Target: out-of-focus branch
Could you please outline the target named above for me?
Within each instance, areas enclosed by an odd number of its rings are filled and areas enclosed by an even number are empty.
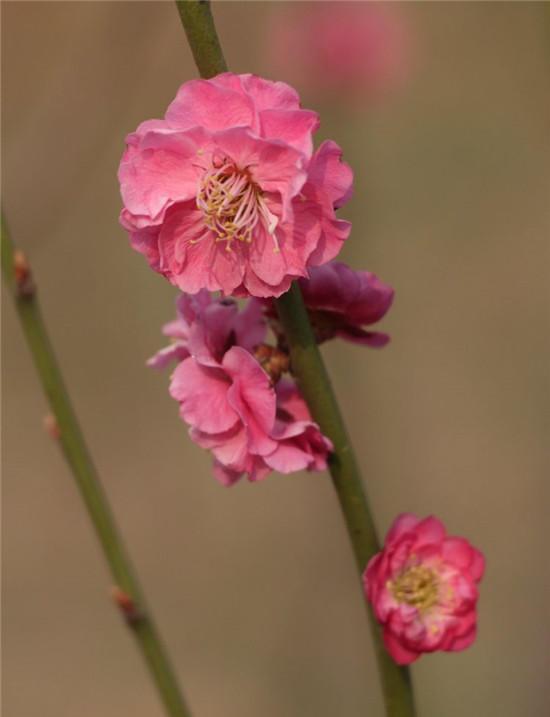
[[[169,717],[190,717],[167,654],[145,605],[141,590],[126,553],[109,505],[76,418],[38,306],[36,288],[30,266],[24,254],[14,246],[9,236],[2,215],[1,226],[1,255],[3,276],[6,288],[10,292],[42,386],[52,413],[48,418],[49,433],[59,443],[82,497],[116,585],[112,592],[112,597],[132,631],[139,646]]]

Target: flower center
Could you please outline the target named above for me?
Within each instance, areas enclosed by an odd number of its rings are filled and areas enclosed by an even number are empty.
[[[197,205],[203,212],[206,224],[216,235],[216,242],[226,242],[226,248],[229,252],[234,239],[251,244],[254,230],[259,222],[263,222],[269,234],[273,235],[278,221],[277,217],[269,211],[261,189],[252,180],[248,169],[239,170],[229,158],[213,159],[212,167],[204,175],[197,194]],[[274,236],[275,247],[278,249],[276,240]]]
[[[435,571],[425,566],[419,565],[410,567],[398,576],[395,580],[391,581],[389,587],[397,602],[411,605],[422,611],[426,610],[433,606],[438,600],[438,580]]]
[[[274,385],[281,379],[282,375],[290,369],[290,359],[288,353],[278,348],[262,343],[257,346],[254,350],[254,356],[269,376],[273,385]]]

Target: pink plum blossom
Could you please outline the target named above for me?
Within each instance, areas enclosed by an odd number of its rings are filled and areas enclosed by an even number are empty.
[[[344,263],[333,261],[324,265],[311,269],[309,277],[298,280],[318,344],[337,337],[359,344],[377,348],[385,346],[391,338],[385,333],[363,329],[377,322],[387,313],[392,304],[394,295],[394,289],[383,282],[373,273],[366,271],[354,271]],[[263,300],[264,309],[275,330],[283,337],[282,329],[278,324],[277,313],[273,300]]]
[[[326,340],[336,336],[358,344],[367,345],[371,347],[382,347],[388,343],[390,337],[384,333],[364,330],[363,327],[376,323],[387,313],[393,301],[394,291],[389,285],[385,284],[373,273],[366,271],[355,271],[343,263],[335,261],[311,270],[309,279],[300,279],[300,285],[304,299],[319,340]]]
[[[119,220],[129,233],[132,246],[146,257],[151,267],[183,291],[193,294],[202,289],[243,296],[274,297],[287,291],[293,279],[307,275],[309,267],[323,264],[336,256],[350,232],[350,223],[336,218],[335,210],[351,197],[352,170],[341,161],[341,150],[333,141],[325,141],[314,153],[312,137],[319,124],[317,113],[302,109],[296,91],[284,83],[269,81],[253,75],[225,73],[208,80],[192,80],[182,85],[162,120],[145,121],[128,137],[118,173],[124,206]]]
[[[281,370],[288,368],[288,361],[280,351],[264,344],[267,326],[259,301],[248,300],[241,310],[233,299],[215,299],[205,290],[193,296],[181,295],[177,302],[178,319],[164,326],[163,332],[173,339],[173,343],[153,356],[148,363],[151,367],[162,368],[172,361],[178,362],[170,382],[170,395],[179,402],[181,417],[189,427],[192,440],[202,447],[211,451],[214,457],[214,476],[225,485],[230,485],[244,475],[253,481],[264,479],[273,469],[286,474],[301,470],[323,470],[332,445],[312,420],[306,405],[293,382],[280,379]]]
[[[256,302],[249,301],[241,311],[233,299],[214,299],[208,291],[202,290],[195,295],[180,294],[176,303],[177,318],[163,326],[163,333],[172,340],[169,345],[159,351],[147,361],[147,365],[153,368],[164,368],[174,361],[180,361],[192,355],[201,359],[204,363],[217,362],[223,355],[230,341],[250,352],[263,341],[267,328],[259,306]]]
[[[275,73],[315,92],[336,95],[345,101],[369,102],[403,81],[407,74],[407,66],[410,56],[409,40],[403,20],[395,9],[378,2],[331,2],[275,4],[269,26],[269,39],[267,43],[268,61]]]
[[[463,650],[474,642],[476,635],[476,605],[478,597],[477,584],[484,574],[485,557],[464,538],[448,536],[444,525],[434,517],[420,519],[408,512],[398,516],[388,532],[383,550],[370,560],[363,575],[365,590],[378,621],[382,624],[385,646],[397,664],[409,664],[426,652]]]

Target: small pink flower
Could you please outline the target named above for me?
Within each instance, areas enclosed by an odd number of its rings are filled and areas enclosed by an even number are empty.
[[[270,20],[268,50],[270,63],[275,73],[314,91],[330,93],[348,101],[369,102],[383,92],[401,82],[406,75],[409,52],[406,29],[399,14],[382,3],[366,2],[319,2],[289,4],[276,7]]]
[[[337,336],[352,342],[373,347],[382,347],[388,343],[390,337],[385,333],[366,331],[362,327],[376,323],[387,313],[393,301],[394,289],[381,281],[375,274],[365,271],[355,271],[343,263],[333,262],[311,270],[309,279],[299,280],[303,296],[319,339],[324,340]]]
[[[341,262],[332,261],[324,265],[311,269],[308,280],[304,278],[299,281],[303,296],[318,343],[337,337],[359,344],[377,348],[385,346],[391,338],[385,333],[365,330],[363,327],[376,323],[386,314],[393,302],[394,290],[388,285],[383,283],[375,274],[365,271],[355,271]],[[276,308],[271,300],[264,300],[264,308],[275,330],[282,335],[282,329],[278,324]]]
[[[134,248],[146,256],[150,266],[184,291],[193,294],[202,289],[262,297],[278,296],[287,290],[294,278],[307,275],[308,267],[327,262],[337,254],[350,231],[350,223],[337,219],[334,211],[350,197],[353,173],[341,160],[341,151],[336,144],[327,140],[314,154],[312,136],[319,123],[316,113],[301,109],[297,93],[285,83],[268,81],[255,76],[226,73],[208,80],[193,80],[182,85],[163,120],[147,120],[126,138],[127,147],[119,166],[119,178],[124,206],[119,220],[128,231]]]
[[[476,605],[478,597],[477,585],[484,573],[485,557],[464,538],[447,536],[444,525],[432,516],[422,520],[411,514],[404,513],[397,517],[387,535],[383,550],[370,560],[363,575],[366,594],[373,607],[376,618],[383,625],[385,646],[397,664],[409,664],[426,652],[463,650],[472,644],[476,636]]]
[[[273,470],[288,474],[302,469],[323,470],[332,445],[312,420],[306,405],[292,381],[279,380],[281,372],[288,367],[288,357],[263,343],[267,328],[259,301],[249,300],[241,311],[233,299],[213,299],[208,292],[202,291],[194,296],[182,295],[177,301],[178,319],[164,326],[164,333],[173,339],[173,344],[157,353],[147,364],[161,369],[174,359],[179,362],[171,377],[170,394],[180,403],[180,416],[189,425],[191,439],[214,454],[214,475],[224,484],[229,486],[245,474],[252,482],[263,478]]]

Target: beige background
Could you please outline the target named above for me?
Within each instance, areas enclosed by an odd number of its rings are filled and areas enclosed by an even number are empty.
[[[415,50],[410,84],[368,112],[323,104],[302,88],[304,103],[323,110],[322,134],[340,141],[356,172],[356,197],[343,213],[356,224],[342,257],[355,266],[372,269],[396,287],[396,303],[385,324],[394,342],[381,353],[334,343],[325,352],[359,455],[380,531],[385,531],[396,512],[435,513],[487,552],[488,570],[482,589],[479,642],[467,653],[425,657],[413,669],[421,717],[541,717],[548,712],[548,402],[549,136],[550,16],[548,4],[430,3],[396,7],[408,24]],[[13,235],[32,258],[45,315],[90,446],[196,717],[382,716],[371,648],[349,546],[330,483],[326,475],[273,476],[261,484],[222,489],[210,475],[208,456],[190,443],[167,391],[167,376],[144,369],[144,360],[162,343],[159,326],[172,315],[173,290],[130,249],[116,219],[120,203],[115,175],[125,135],[143,119],[161,115],[180,83],[196,74],[172,3],[21,3],[3,2],[3,133],[4,202]],[[107,596],[110,580],[68,471],[41,425],[46,407],[11,306],[4,295],[4,561],[4,714],[8,717],[160,717],[161,710],[138,655]],[[273,3],[223,3],[214,9],[232,70],[269,72],[261,53]]]

